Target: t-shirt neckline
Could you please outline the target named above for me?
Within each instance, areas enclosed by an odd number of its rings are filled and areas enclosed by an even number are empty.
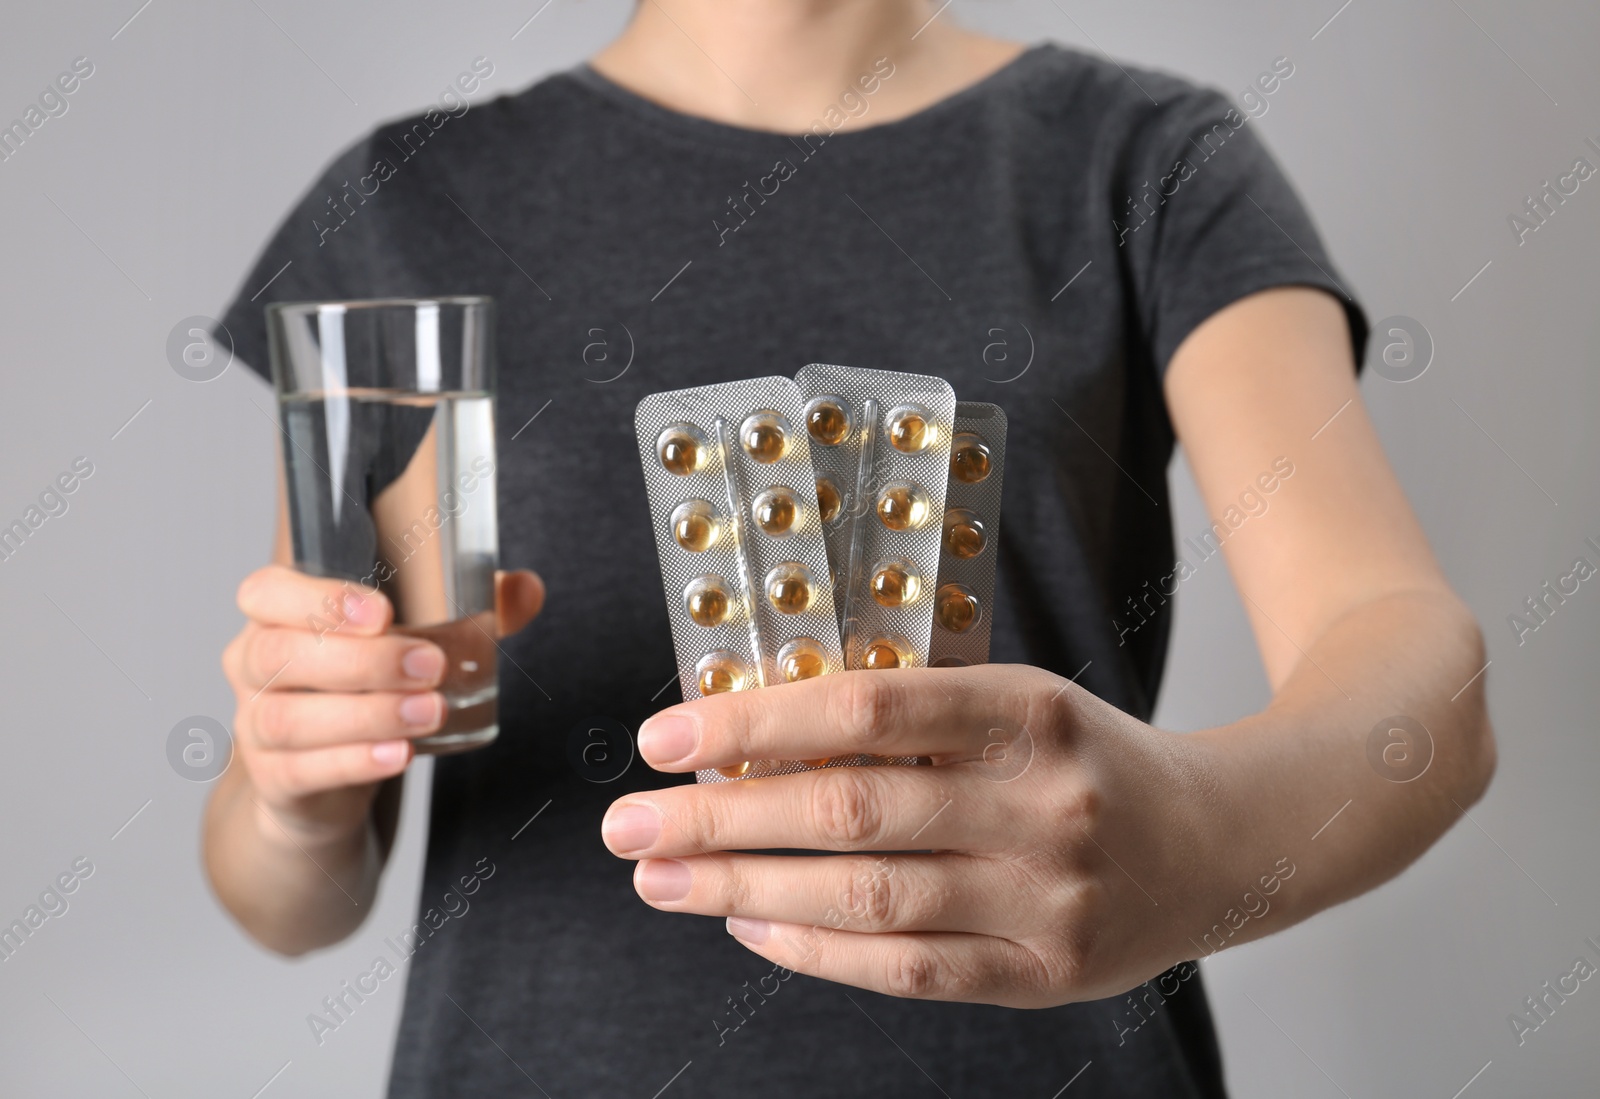
[[[726,123],[665,107],[609,79],[585,60],[563,73],[582,88],[606,100],[656,128],[715,143],[762,147],[791,144],[813,133],[807,130],[792,133],[763,130]],[[827,135],[832,142],[869,140],[934,122],[1009,83],[1050,48],[1048,43],[1037,43],[1027,47],[1008,62],[982,78],[904,117],[857,129],[835,131]],[[827,125],[819,113],[817,121]]]

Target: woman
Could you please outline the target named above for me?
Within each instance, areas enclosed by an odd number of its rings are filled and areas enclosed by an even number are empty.
[[[1482,793],[1494,768],[1477,625],[1445,582],[1382,455],[1355,386],[1366,326],[1296,198],[1236,107],[1178,80],[1047,45],[1029,49],[958,30],[926,0],[645,0],[622,35],[587,65],[483,105],[387,125],[339,158],[281,227],[224,320],[244,361],[266,362],[260,307],[270,300],[487,293],[499,299],[502,559],[541,568],[501,576],[506,663],[499,742],[437,763],[422,913],[474,876],[470,911],[420,925],[389,1094],[926,1094],[1223,1095],[1221,1063],[1193,958],[1280,929],[1381,883],[1417,857]],[[644,393],[795,369],[813,360],[941,373],[963,397],[1000,402],[1012,421],[991,667],[847,674],[661,708],[674,665],[632,437],[632,409]],[[389,848],[411,739],[440,726],[439,650],[386,633],[388,602],[367,595],[321,643],[305,623],[340,586],[294,573],[281,516],[276,561],[240,586],[247,625],[226,652],[241,763],[219,781],[206,820],[207,865],[221,900],[262,944],[292,955],[340,940],[362,921]],[[1245,600],[1274,696],[1259,715],[1186,736],[1151,728],[1174,592],[1221,547]],[[931,756],[937,767],[840,769],[709,787],[684,781],[694,769],[752,758],[824,756],[850,750]],[[567,764],[566,737],[600,715],[637,729],[641,766],[608,786]],[[1175,558],[1164,470],[1177,437],[1216,523]],[[1430,733],[1432,762],[1406,784],[1369,759],[1401,715]],[[1026,762],[997,779],[983,752],[994,729]]]

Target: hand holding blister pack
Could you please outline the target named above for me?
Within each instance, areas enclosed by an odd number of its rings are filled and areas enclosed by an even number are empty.
[[[817,472],[819,501],[839,500],[825,526],[828,555],[835,572],[835,596],[847,669],[876,669],[927,666],[934,615],[934,602],[956,402],[950,383],[932,376],[810,363],[797,374]]]
[[[813,469],[798,388],[789,378],[769,377],[650,395],[637,406],[636,427],[685,700],[791,681],[842,670],[843,662]],[[702,782],[799,771],[826,762],[755,761],[696,774]]]
[[[652,395],[640,403],[635,421],[685,700],[795,681],[850,668],[870,670],[983,663],[988,657],[1006,420],[994,404],[957,404],[948,382],[925,375],[812,364],[797,379],[763,378]],[[754,761],[696,773],[700,782],[717,782],[836,766],[922,763],[918,758],[852,754],[804,761]]]

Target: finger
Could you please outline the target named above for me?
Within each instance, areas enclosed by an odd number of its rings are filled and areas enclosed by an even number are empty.
[[[647,859],[636,866],[633,884],[642,899],[662,910],[717,916],[732,916],[829,927],[866,933],[947,931],[999,934],[1018,930],[1016,896],[1000,867],[993,860],[960,854],[799,857],[723,853],[679,859]]]
[[[496,572],[496,605],[499,636],[509,636],[520,631],[540,613],[545,597],[545,589],[541,578],[534,572],[526,570]]]
[[[685,772],[764,759],[803,760],[859,753],[887,756],[927,756],[947,761],[981,758],[992,729],[1020,727],[1044,671],[989,665],[967,668],[843,672],[756,691],[727,692],[671,707],[651,717],[638,732],[638,748],[646,762],[662,771]]]
[[[446,667],[446,658],[441,648],[431,642],[394,634],[375,637],[356,637],[330,633],[319,636],[303,629],[266,627],[250,630],[244,637],[239,659],[239,674],[245,685],[258,690],[270,685],[273,689],[306,688],[330,691],[415,690],[436,687]]]
[[[301,751],[360,741],[370,742],[427,735],[440,729],[446,710],[444,698],[439,692],[400,693],[396,692],[345,693],[273,690],[262,692],[249,707],[245,724],[257,747],[269,751]]]
[[[268,752],[255,755],[250,761],[251,781],[267,800],[278,803],[338,789],[372,784],[394,776],[404,770],[414,753],[409,741],[401,739],[339,746],[298,752]]]
[[[728,783],[686,785],[624,797],[612,805],[601,824],[602,837],[612,852],[624,857],[679,857],[728,850],[799,849],[829,851],[882,851],[939,849],[994,853],[1015,847],[1015,825],[1009,806],[1000,802],[996,786],[963,767],[864,766],[835,768]]]
[[[985,935],[945,933],[903,933],[867,934],[822,926],[737,918],[728,919],[728,932],[749,949],[787,969],[896,997],[1028,1007],[1044,1006],[1050,1002],[1050,989],[1042,962],[1031,950],[1014,942]]]
[[[387,598],[375,589],[353,581],[312,576],[290,567],[275,564],[259,569],[245,578],[237,592],[237,605],[246,616],[263,625],[303,628],[319,635],[336,630],[361,636],[381,634],[392,620],[392,607]]]

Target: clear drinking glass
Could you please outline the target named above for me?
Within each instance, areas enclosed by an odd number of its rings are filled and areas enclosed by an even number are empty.
[[[352,588],[381,591],[394,603],[394,633],[426,638],[441,646],[449,661],[441,689],[449,710],[441,732],[414,741],[417,753],[441,754],[489,744],[498,733],[495,574],[497,566],[494,306],[491,298],[463,297],[279,303],[266,307],[271,366],[278,396],[295,563],[305,573],[348,581]],[[342,607],[330,605],[312,627],[336,633],[343,619]]]

